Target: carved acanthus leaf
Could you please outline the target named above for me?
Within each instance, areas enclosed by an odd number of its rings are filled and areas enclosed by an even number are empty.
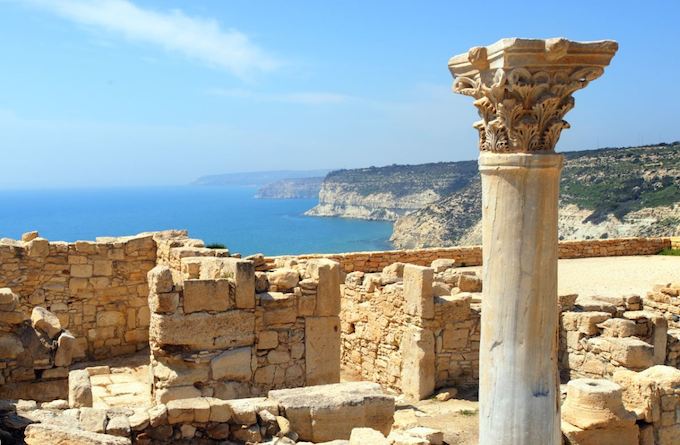
[[[586,67],[588,68],[544,70],[531,71],[525,68],[497,69],[491,77],[490,72],[479,72],[472,77],[457,77],[454,83],[454,91],[476,98],[474,104],[478,109],[481,120],[474,124],[480,135],[480,147],[482,151],[501,152],[552,152],[563,129],[569,128],[569,124],[562,118],[575,106],[572,94],[603,74],[602,67]]]

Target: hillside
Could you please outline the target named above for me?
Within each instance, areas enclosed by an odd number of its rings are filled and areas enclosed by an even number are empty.
[[[435,202],[469,185],[476,175],[477,167],[475,160],[452,163],[436,163],[416,165],[397,165],[333,171],[327,175],[321,187],[318,205],[305,214],[313,216],[336,216],[380,220],[395,220],[401,216]]]
[[[560,239],[579,239],[636,236],[656,236],[680,233],[680,142],[648,147],[612,148],[564,153],[566,159],[562,174],[559,225]],[[436,202],[426,204],[421,208],[397,220],[391,240],[396,247],[403,248],[476,244],[481,243],[481,191],[479,175],[475,174],[469,185],[458,190]]]
[[[259,188],[255,195],[255,198],[264,199],[299,199],[303,198],[312,199],[317,198],[324,178],[322,177],[314,177],[310,178],[305,178],[283,179],[267,184]]]

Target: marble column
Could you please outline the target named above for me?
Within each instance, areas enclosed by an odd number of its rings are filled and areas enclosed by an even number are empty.
[[[570,126],[562,119],[574,105],[573,93],[601,75],[618,48],[617,42],[574,42],[563,39],[504,39],[487,47],[476,47],[449,60],[449,68],[455,79],[453,86],[455,92],[472,97],[482,119],[473,125],[479,132],[479,166],[482,179],[483,233],[483,288],[480,357],[480,445],[557,445],[561,443],[558,362],[558,325],[557,270],[558,249],[557,216],[562,156],[553,151],[562,130]]]

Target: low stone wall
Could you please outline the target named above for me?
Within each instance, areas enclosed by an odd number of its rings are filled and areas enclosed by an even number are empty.
[[[19,308],[28,319],[34,306],[43,306],[55,314],[61,322],[61,326],[74,334],[83,350],[91,357],[100,358],[131,353],[146,346],[148,342],[149,311],[147,301],[148,290],[146,280],[147,273],[156,264],[156,244],[152,233],[130,237],[116,238],[100,238],[96,241],[60,242],[49,242],[33,233],[25,234],[24,241],[0,240],[0,287],[8,287],[20,296]]]
[[[680,237],[672,237],[670,238],[671,242],[671,247],[674,249],[680,249]]]
[[[304,262],[290,261],[269,272],[255,271],[256,262],[237,258],[201,257],[186,255],[179,262],[180,271],[157,265],[149,274],[149,303],[152,311],[150,331],[151,363],[154,383],[153,390],[157,404],[188,397],[216,397],[222,399],[233,399],[265,394],[272,389],[306,386],[339,381],[340,337],[339,313],[340,309],[340,272],[338,264],[326,259],[311,260]]]
[[[323,258],[328,258],[340,263],[345,272],[361,271],[368,273],[378,272],[388,266],[397,262],[428,266],[436,259],[454,259],[459,266],[477,266],[482,264],[482,255],[481,246],[462,246],[460,247],[416,249],[404,250],[376,251],[333,254],[308,254],[295,256],[300,259]],[[573,258],[616,256],[655,255],[665,248],[671,247],[672,238],[628,238],[596,240],[563,241],[559,243],[559,257],[564,259]],[[266,262],[273,264],[277,257],[267,257]]]

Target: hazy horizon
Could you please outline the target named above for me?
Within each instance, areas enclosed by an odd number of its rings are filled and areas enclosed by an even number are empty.
[[[146,0],[0,0],[0,46],[6,67],[0,73],[0,130],[2,134],[0,189],[22,189],[185,185],[202,176],[257,171],[335,169],[476,159],[478,134],[471,126],[478,116],[470,98],[452,94],[447,59],[474,46],[489,44],[503,37],[564,37],[574,40],[617,39],[621,48],[604,74],[584,91],[575,93],[576,107],[566,117],[573,127],[563,132],[557,150],[566,151],[678,141],[675,106],[680,94],[667,76],[680,66],[675,45],[680,34],[673,20],[680,12],[680,4],[660,1],[647,2],[644,7],[612,1],[573,3],[567,7],[532,1],[510,6],[505,2],[489,1],[479,14],[469,14],[453,2],[435,1],[424,5],[403,1],[347,2],[340,4],[268,1],[256,4],[243,0],[225,3]],[[659,69],[647,69],[648,60],[662,65]]]

